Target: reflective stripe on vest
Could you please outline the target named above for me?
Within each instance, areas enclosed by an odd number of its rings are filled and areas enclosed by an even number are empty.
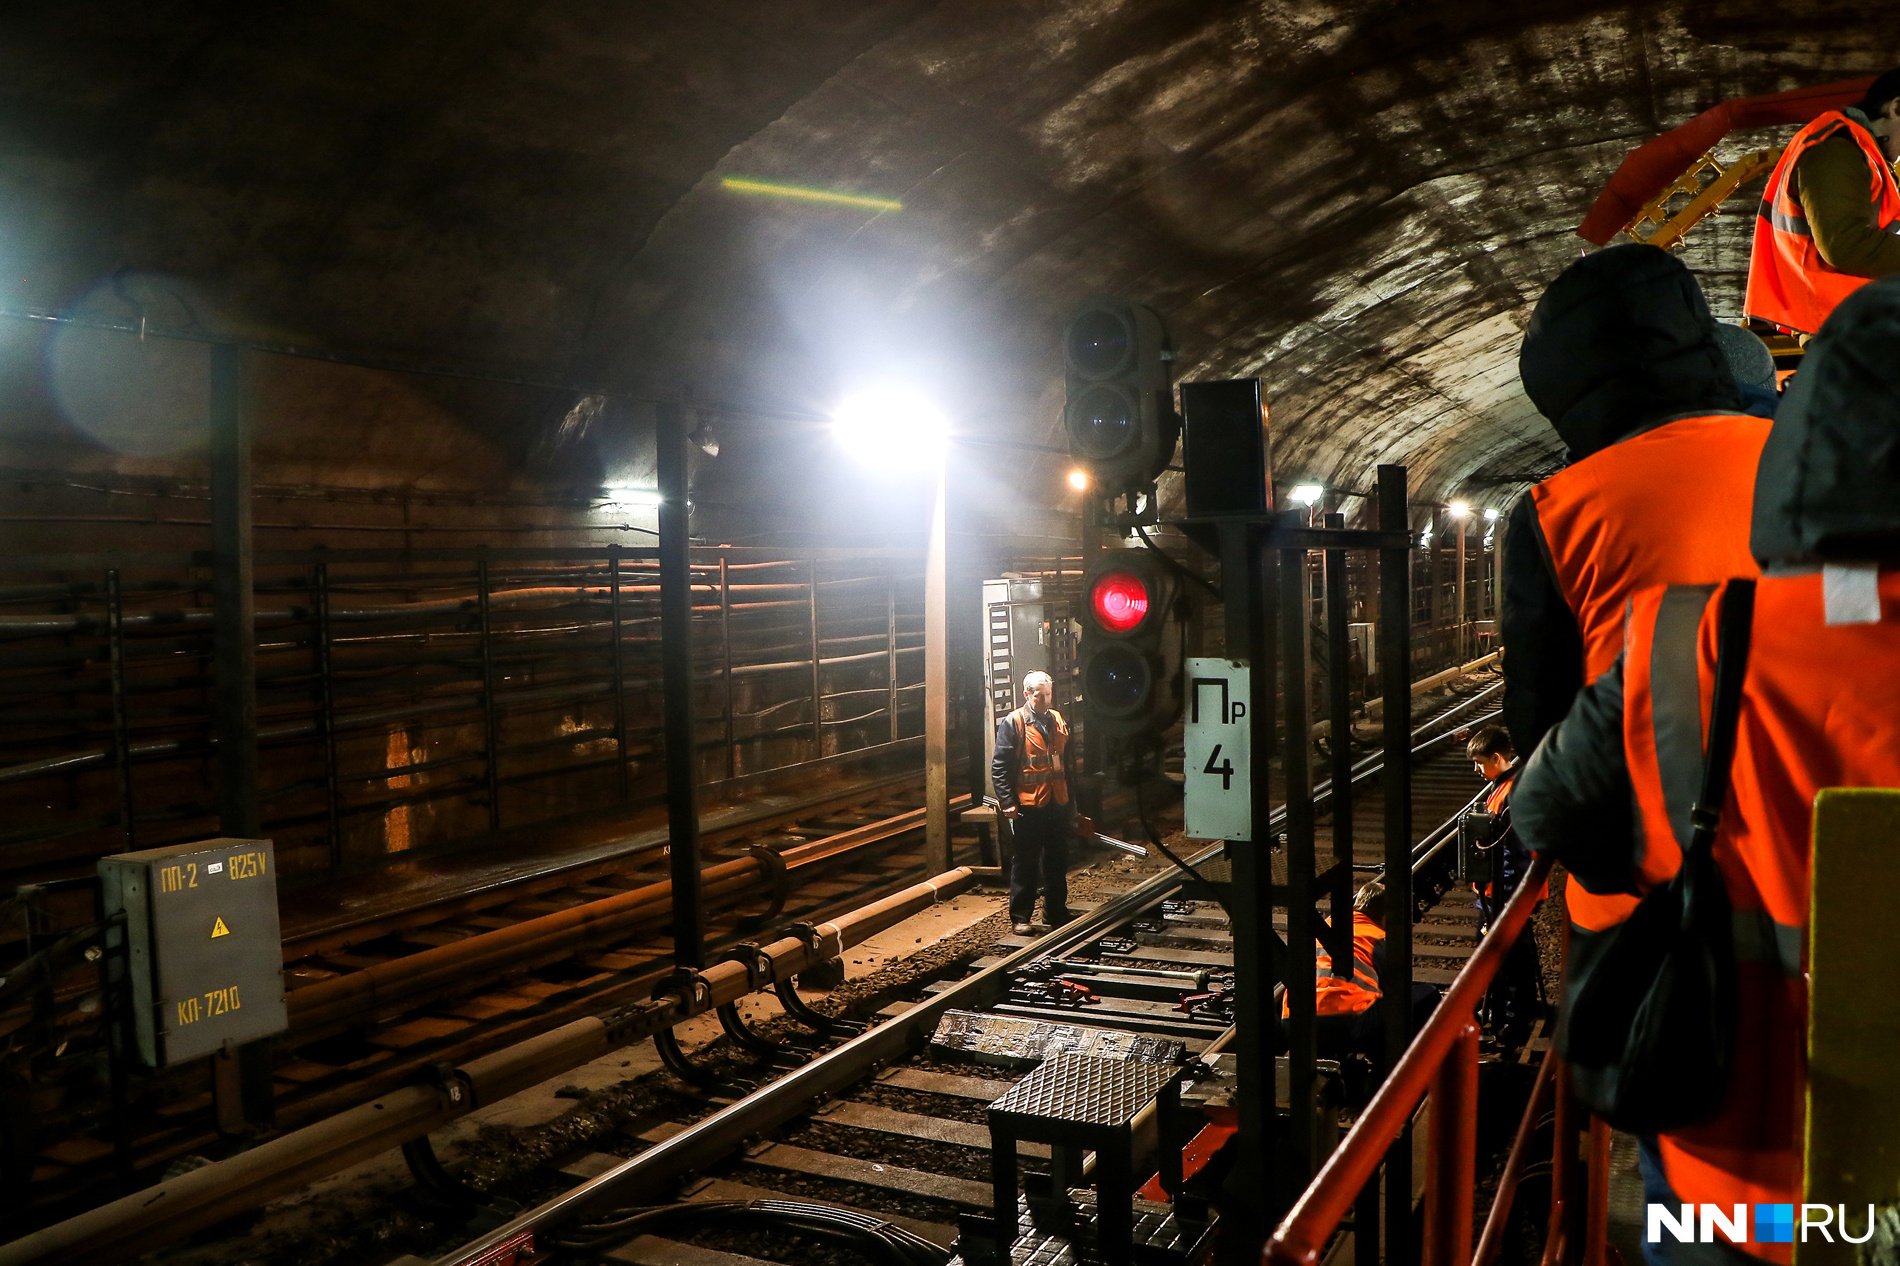
[[[1315,964],[1316,1015],[1343,1015],[1363,1012],[1379,999],[1381,994],[1373,957],[1378,942],[1384,938],[1385,932],[1365,914],[1355,911],[1353,915],[1353,971],[1350,977],[1334,976],[1331,956],[1322,944],[1317,945]],[[1283,998],[1282,1017],[1290,1015],[1290,1002]]]
[[[1800,1200],[1799,1114],[1804,1092],[1805,975],[1808,854],[1814,793],[1826,786],[1900,786],[1900,749],[1891,741],[1893,716],[1900,715],[1900,575],[1891,570],[1879,576],[1883,623],[1828,627],[1820,574],[1760,580],[1731,788],[1715,853],[1730,900],[1738,993],[1736,1059],[1724,1105],[1712,1120],[1660,1137],[1664,1171],[1678,1199],[1698,1204],[1787,1203]],[[1632,602],[1625,662],[1625,750],[1646,850],[1641,886],[1650,887],[1674,874],[1689,827],[1679,807],[1699,784],[1704,729],[1712,695],[1721,586],[1645,591]],[[1788,1263],[1786,1245],[1750,1244],[1750,1253]]]
[[[1869,198],[1876,225],[1888,232],[1900,225],[1900,187],[1875,138],[1840,111],[1828,111],[1795,135],[1771,174],[1759,206],[1744,305],[1745,315],[1767,321],[1795,333],[1814,334],[1839,303],[1870,280],[1839,271],[1822,258],[1799,202],[1791,196],[1790,185],[1795,163],[1815,145],[1844,133],[1858,145],[1869,164]]]
[[[1625,614],[1630,597],[1640,589],[1670,583],[1713,584],[1732,576],[1755,576],[1759,572],[1748,546],[1755,474],[1771,424],[1768,419],[1719,414],[1680,419],[1613,443],[1543,481],[1530,493],[1556,585],[1577,621],[1584,648],[1584,680],[1593,681],[1612,666],[1623,649]],[[1585,930],[1600,931],[1625,921],[1636,904],[1632,896],[1591,894],[1573,882],[1565,890],[1569,920]]]
[[[1069,797],[1063,762],[1068,734],[1066,723],[1059,713],[1052,709],[1048,712],[1054,735],[1046,739],[1025,706],[1012,713],[1017,733],[1021,760],[1016,789],[1018,802],[1029,807],[1067,804]]]

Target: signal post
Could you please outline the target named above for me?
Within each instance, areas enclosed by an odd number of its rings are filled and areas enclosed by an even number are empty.
[[[1390,908],[1410,913],[1408,552],[1405,468],[1379,467],[1379,530],[1346,530],[1335,515],[1324,529],[1274,517],[1267,402],[1258,378],[1183,384],[1177,415],[1169,379],[1173,351],[1158,313],[1128,301],[1097,296],[1078,306],[1065,329],[1066,425],[1072,454],[1093,476],[1097,495],[1084,510],[1081,676],[1083,733],[1091,782],[1118,768],[1138,779],[1159,758],[1162,736],[1190,697],[1232,734],[1244,669],[1244,755],[1185,767],[1190,820],[1221,823],[1223,857],[1200,863],[1199,876],[1227,907],[1235,952],[1238,1153],[1222,1194],[1218,1261],[1254,1264],[1274,1223],[1317,1168],[1314,984],[1315,940],[1328,944],[1336,973],[1351,973],[1351,840],[1336,840],[1328,871],[1317,872],[1305,681],[1305,610],[1295,598],[1308,550],[1379,549],[1381,561],[1381,662],[1386,711],[1386,859],[1384,869]],[[1227,694],[1229,706],[1217,709],[1182,682],[1179,621],[1188,602],[1182,567],[1154,548],[1103,548],[1101,533],[1160,524],[1155,483],[1183,438],[1186,517],[1176,526],[1220,559],[1226,659],[1199,661]],[[1275,816],[1267,773],[1276,742],[1276,632],[1281,568],[1290,568],[1284,637],[1289,736],[1285,817]],[[1385,1179],[1386,1260],[1406,1260],[1410,1245],[1409,1137],[1392,1149]],[[1409,921],[1400,915],[1389,961],[1390,1064],[1409,1039]],[[1289,1117],[1283,1129],[1276,1094],[1274,985],[1289,984]],[[1272,849],[1284,822],[1290,946],[1275,934]],[[1360,1262],[1377,1260],[1380,1193],[1376,1179],[1361,1202]],[[1347,692],[1335,681],[1327,707],[1337,743],[1351,742]],[[1344,619],[1333,619],[1328,635],[1335,674],[1350,660]],[[1194,798],[1218,787],[1225,800],[1217,814],[1197,813]],[[1244,830],[1231,797],[1235,784],[1245,784]],[[1319,894],[1332,895],[1329,924],[1317,919]],[[1351,792],[1337,777],[1350,755],[1333,763],[1340,796]]]

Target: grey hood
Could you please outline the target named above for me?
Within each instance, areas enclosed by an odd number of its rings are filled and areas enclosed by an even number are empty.
[[[1762,564],[1809,565],[1834,561],[1900,561],[1900,275],[1861,288],[1840,304],[1811,343],[1779,407],[1757,471],[1750,549]]]

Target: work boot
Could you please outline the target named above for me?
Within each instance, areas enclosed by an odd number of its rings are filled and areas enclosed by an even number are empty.
[[[1012,933],[1018,936],[1030,936],[1036,934],[1035,925],[1027,922],[1013,922],[1012,927]]]

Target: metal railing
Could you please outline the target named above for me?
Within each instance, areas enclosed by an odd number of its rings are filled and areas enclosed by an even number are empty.
[[[1529,920],[1554,863],[1548,854],[1539,855],[1479,947],[1362,1114],[1276,1230],[1264,1253],[1265,1266],[1318,1266],[1328,1242],[1410,1122],[1421,1101],[1430,1096],[1425,1189],[1424,1266],[1487,1266],[1496,1258],[1536,1128],[1559,1067],[1554,1053],[1547,1054],[1474,1258],[1472,1236],[1476,1174],[1479,1031],[1474,1012]],[[1544,1257],[1545,1265],[1564,1260],[1577,1210],[1567,1197],[1574,1180],[1562,1143],[1570,1126],[1565,1095],[1560,1094],[1551,1232]],[[1591,1154],[1607,1159],[1607,1147],[1597,1146]],[[1587,1237],[1600,1245],[1601,1233]]]

